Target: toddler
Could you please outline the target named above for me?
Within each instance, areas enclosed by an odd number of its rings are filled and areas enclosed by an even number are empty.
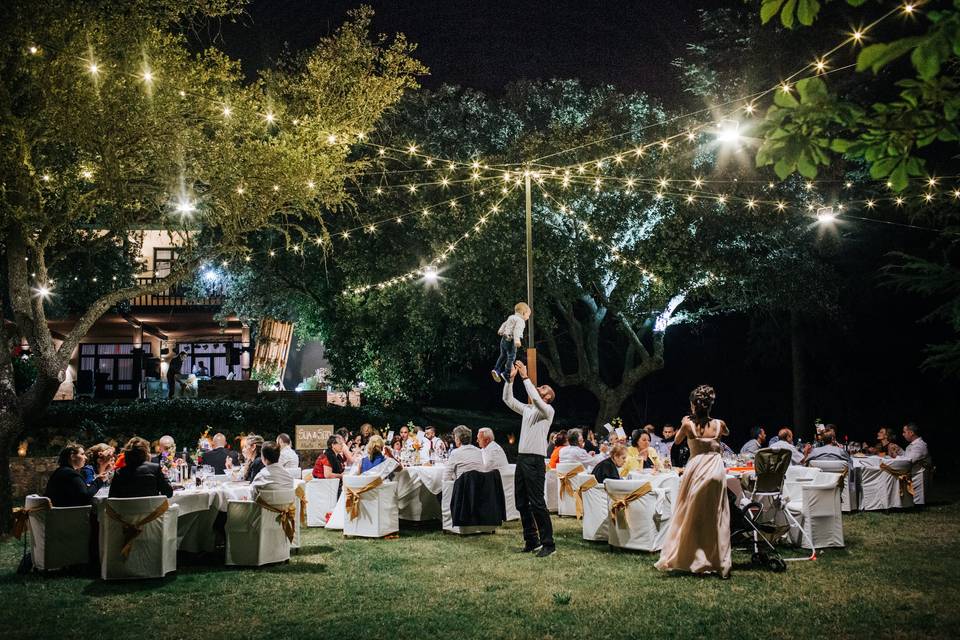
[[[490,376],[498,383],[509,380],[509,373],[516,359],[516,351],[521,345],[521,341],[525,327],[525,323],[531,315],[531,308],[524,302],[518,302],[514,307],[514,313],[503,322],[498,331],[500,338],[500,355]]]

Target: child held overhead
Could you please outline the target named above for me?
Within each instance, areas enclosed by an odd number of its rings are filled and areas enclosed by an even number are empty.
[[[498,383],[509,379],[509,372],[516,359],[516,353],[521,344],[526,322],[530,317],[532,309],[524,302],[518,302],[514,307],[514,312],[501,325],[497,332],[500,337],[500,353],[494,368],[490,371],[492,378]]]

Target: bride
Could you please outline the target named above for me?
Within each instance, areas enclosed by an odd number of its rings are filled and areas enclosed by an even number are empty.
[[[676,570],[694,573],[718,572],[723,579],[729,577],[731,562],[729,507],[726,495],[726,472],[721,456],[720,438],[729,433],[724,421],[710,418],[710,412],[716,396],[714,388],[703,384],[690,393],[690,415],[684,418],[675,439],[675,444],[689,439],[690,458],[684,470],[669,531],[656,568],[663,571]]]

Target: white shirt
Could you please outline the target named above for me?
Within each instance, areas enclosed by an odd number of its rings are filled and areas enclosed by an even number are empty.
[[[251,484],[254,488],[255,492],[266,490],[271,491],[275,490],[294,489],[295,485],[295,478],[279,463],[275,463],[266,466],[258,472]]]
[[[490,471],[510,466],[506,454],[500,445],[494,441],[490,441],[487,445],[481,449],[485,470]]]
[[[761,448],[761,445],[757,439],[754,438],[747,441],[741,448],[740,453],[744,455],[756,455],[757,451]]]
[[[518,314],[514,313],[507,318],[502,324],[498,330],[499,336],[512,338],[515,344],[520,345],[525,327],[525,320]]]
[[[851,463],[851,456],[844,448],[834,444],[815,447],[807,457],[807,461],[816,460],[829,460],[845,462],[849,466]]]
[[[470,471],[476,471],[485,472],[486,470],[483,455],[480,449],[472,445],[463,445],[455,449],[451,452],[444,468],[444,481],[451,480],[455,480],[464,474]]]
[[[588,470],[592,468],[598,460],[595,455],[588,452],[579,446],[566,446],[561,449],[558,461],[561,463],[580,463]]]
[[[791,453],[791,464],[796,465],[802,464],[803,460],[803,455],[791,443],[784,440],[779,440],[768,447],[774,449],[788,449]]]
[[[515,412],[523,416],[518,450],[519,454],[532,454],[547,458],[547,439],[550,427],[554,418],[554,408],[543,400],[530,380],[525,378],[523,383],[528,395],[532,400],[534,404],[524,404],[516,400],[513,394],[513,383],[508,381],[504,384],[503,397],[504,403]]]
[[[279,462],[278,464],[291,473],[299,475],[300,471],[299,462],[299,457],[292,447],[282,447],[280,453]]]
[[[925,461],[929,457],[928,446],[921,437],[917,437],[915,440],[909,443],[900,457],[908,460],[914,464]]]

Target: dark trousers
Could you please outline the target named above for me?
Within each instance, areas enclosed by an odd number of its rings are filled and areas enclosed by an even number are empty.
[[[516,353],[517,349],[511,337],[503,336],[500,342],[500,354],[494,368],[495,371],[503,374],[507,377],[516,360]]]
[[[550,549],[555,546],[550,515],[546,505],[544,493],[545,477],[544,457],[534,454],[518,454],[515,477],[515,499],[516,507],[520,514],[525,544],[529,547],[543,546]]]

